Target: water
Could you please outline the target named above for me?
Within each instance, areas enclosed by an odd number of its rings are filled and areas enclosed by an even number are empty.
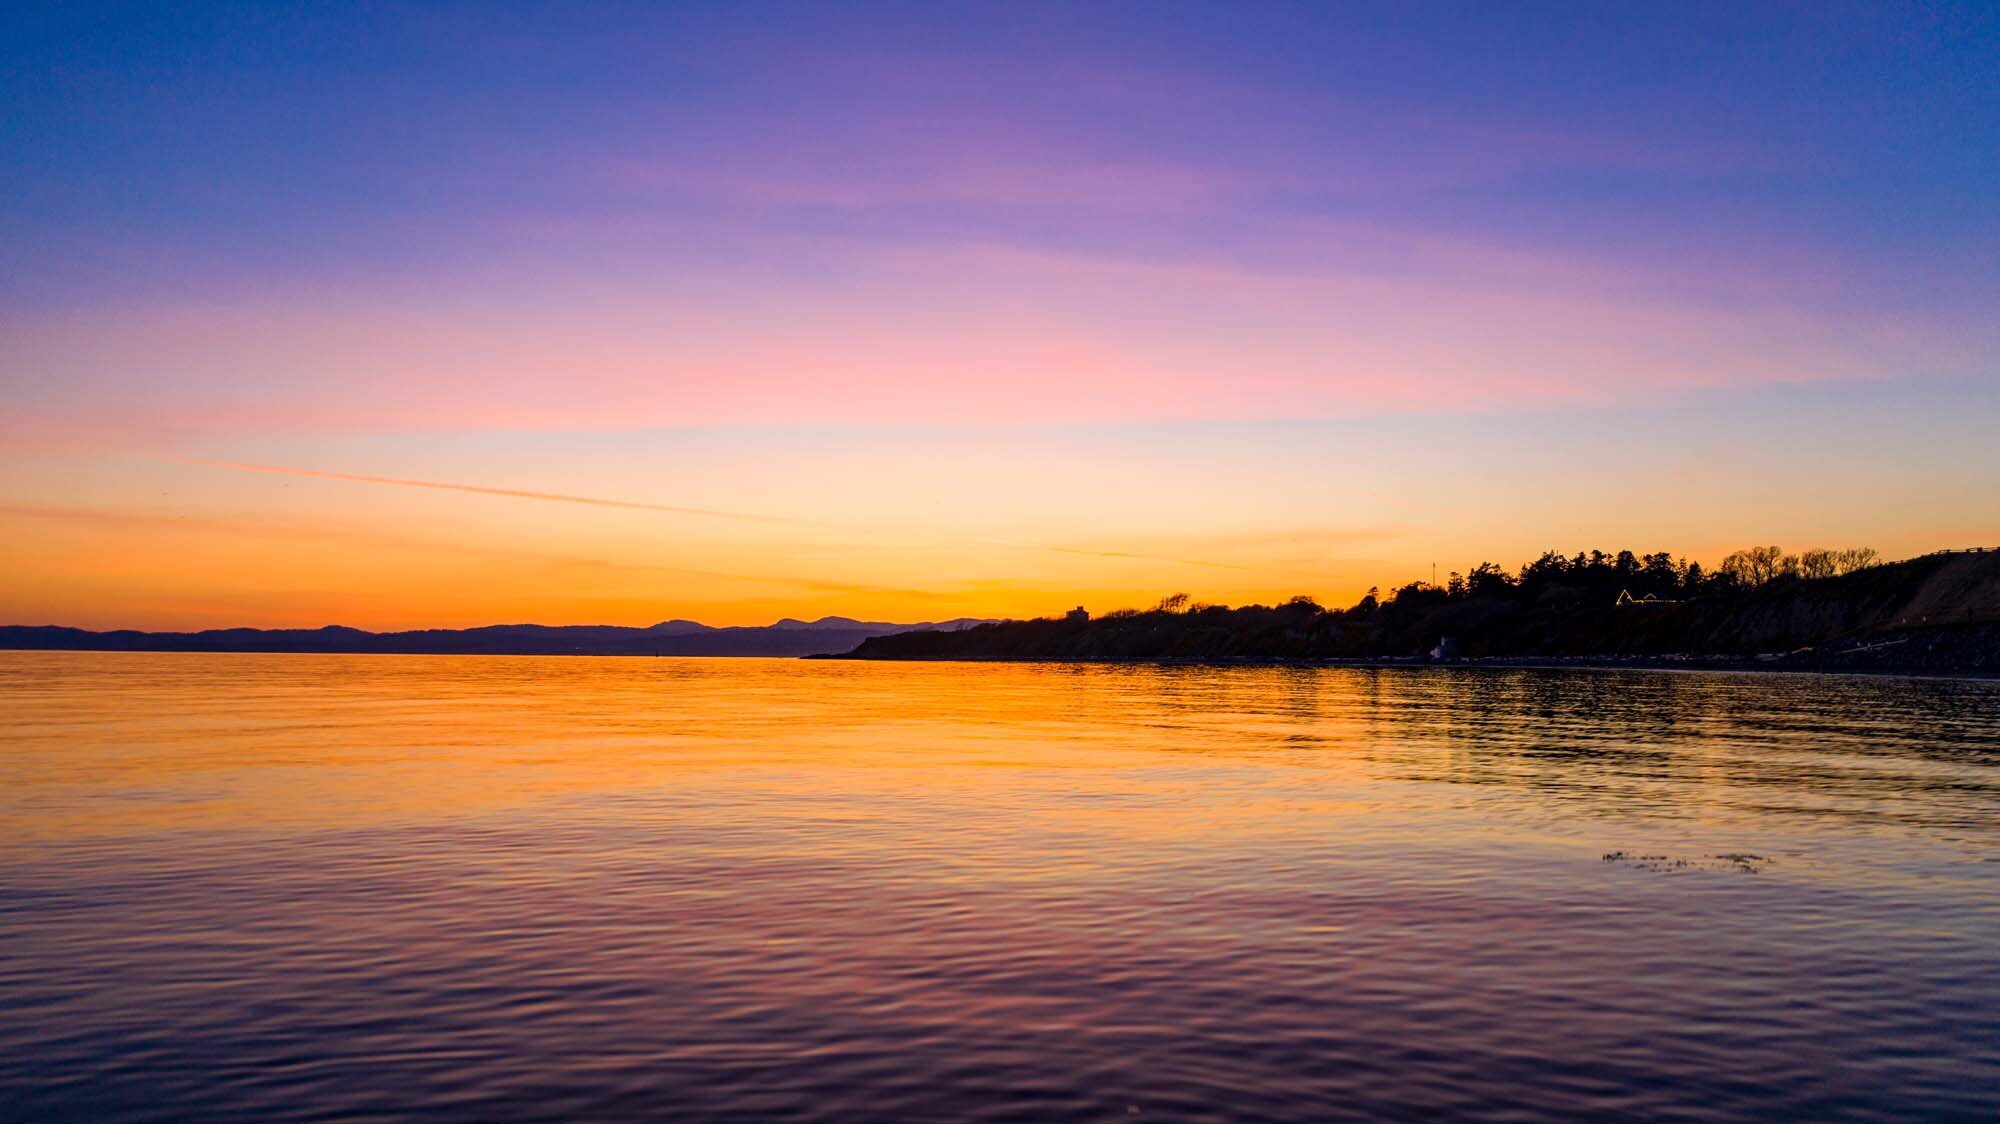
[[[40,1119],[1322,1120],[1369,1117],[1994,1120],[2000,1113],[2000,683],[1716,674],[1151,668],[610,659],[0,653],[0,1118]]]

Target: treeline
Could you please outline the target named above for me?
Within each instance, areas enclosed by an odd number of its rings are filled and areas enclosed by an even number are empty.
[[[1790,554],[1775,545],[1732,552],[1713,570],[1665,551],[1641,554],[1626,549],[1612,554],[1599,550],[1566,555],[1551,550],[1511,571],[1491,562],[1482,562],[1466,573],[1452,572],[1442,586],[1416,580],[1385,595],[1375,586],[1342,615],[1363,620],[1380,612],[1479,599],[1527,601],[1599,601],[1610,606],[1622,599],[1657,602],[1724,594],[1761,587],[1775,581],[1837,577],[1879,564],[1879,555],[1873,548],[1815,549]],[[1209,614],[1218,607],[1194,602],[1184,593],[1164,597],[1152,610],[1120,609],[1104,615],[1104,619],[1133,619],[1148,612]],[[1286,603],[1325,612],[1312,598],[1301,596]]]
[[[1877,564],[1880,558],[1874,549],[1865,547],[1835,550],[1823,548],[1810,549],[1797,554],[1787,554],[1778,546],[1766,546],[1732,553],[1724,559],[1718,573],[1750,587],[1783,577],[1814,579],[1838,576]]]
[[[1869,549],[1788,552],[1764,546],[1734,553],[1712,570],[1665,552],[1548,552],[1512,571],[1486,562],[1441,584],[1417,581],[1385,594],[1373,588],[1352,607],[1331,610],[1304,596],[1273,606],[1201,605],[1178,593],[1147,609],[990,625],[950,634],[917,632],[867,641],[852,654],[865,659],[1302,659],[1530,656],[1753,655],[1822,644],[1871,632],[1945,623],[1924,597],[1950,608],[1952,623],[1963,623],[1971,610],[2000,621],[2000,556],[1930,556],[1886,565]]]
[[[1880,555],[1872,548],[1813,549],[1791,554],[1776,545],[1733,551],[1711,572],[1698,562],[1674,558],[1668,551],[1640,554],[1626,549],[1612,554],[1597,550],[1566,556],[1550,550],[1512,572],[1486,561],[1464,574],[1452,572],[1441,590],[1447,598],[1505,596],[1514,591],[1534,596],[1558,588],[1587,593],[1631,594],[1634,599],[1675,599],[1753,588],[1781,579],[1818,579],[1838,576],[1878,564]],[[1391,595],[1421,597],[1441,588],[1415,581]]]

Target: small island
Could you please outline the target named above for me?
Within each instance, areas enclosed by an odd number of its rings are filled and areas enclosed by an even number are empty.
[[[1192,603],[1184,594],[1168,597],[1150,609],[989,624],[952,632],[918,631],[873,637],[840,658],[886,660],[1283,662],[1567,664],[2000,675],[2000,549],[1953,550],[1885,564],[1870,550],[1813,550],[1790,555],[1775,546],[1733,553],[1712,571],[1664,553],[1547,553],[1513,571],[1486,562],[1441,584],[1414,582],[1384,596],[1374,588],[1351,608],[1329,609],[1304,596],[1273,606],[1230,607]]]

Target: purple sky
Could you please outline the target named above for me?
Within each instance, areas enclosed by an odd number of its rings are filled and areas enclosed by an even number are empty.
[[[1173,583],[1223,598],[1352,589],[1496,556],[1599,545],[1709,552],[1772,538],[1869,542],[1891,552],[2000,535],[1999,470],[1982,434],[2000,431],[2000,16],[1992,5],[1570,7],[1383,5],[465,5],[407,11],[311,5],[19,6],[0,19],[0,245],[0,495],[20,578],[0,614],[62,620],[107,603],[132,620],[275,620],[284,602],[350,613],[381,591],[365,565],[252,597],[234,576],[328,531],[419,555],[429,527],[510,552],[531,541],[620,565],[751,575],[763,591],[637,577],[577,601],[536,600],[527,578],[494,580],[464,614],[758,615],[822,597],[829,582],[921,593],[859,608],[1031,612],[1075,595],[1131,599]],[[344,480],[229,471],[216,461],[618,500],[580,525],[529,499]],[[631,524],[646,507],[721,510],[826,524],[772,539]],[[203,560],[199,575],[81,574],[78,558],[169,550]],[[238,530],[171,544],[153,520],[189,517]],[[440,555],[375,568],[463,586]],[[423,622],[423,591],[399,590],[380,618]],[[1227,564],[1160,571],[1130,555]]]

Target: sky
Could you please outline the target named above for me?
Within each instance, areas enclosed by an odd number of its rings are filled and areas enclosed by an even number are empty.
[[[1891,557],[2000,540],[2000,6],[1966,5],[756,4],[25,4],[0,12],[0,622],[108,627],[455,626],[503,622],[751,624],[828,614],[905,621],[1144,606],[1173,591],[1228,604],[1312,595],[1327,603],[1549,549],[1664,550],[1710,562],[1743,545],[1872,546]]]

